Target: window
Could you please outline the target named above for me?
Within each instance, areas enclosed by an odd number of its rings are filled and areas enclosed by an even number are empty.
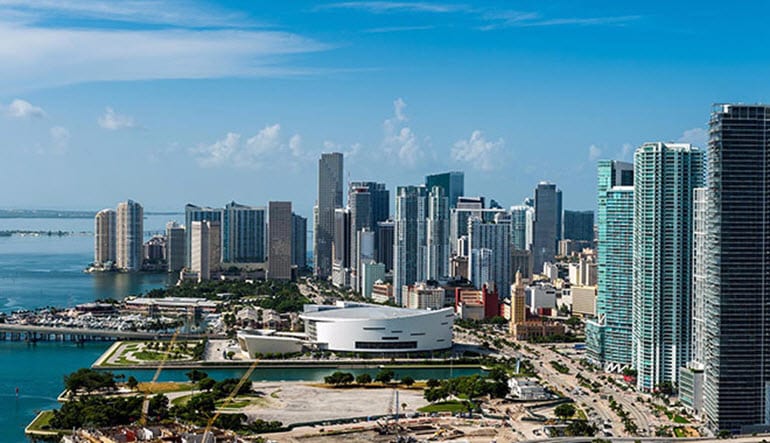
[[[417,349],[417,341],[395,342],[361,342],[357,341],[355,344],[355,349]]]

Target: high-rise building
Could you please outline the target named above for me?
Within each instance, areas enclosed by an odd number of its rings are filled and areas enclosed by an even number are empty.
[[[425,183],[426,188],[430,190],[435,186],[441,187],[448,199],[449,207],[454,209],[457,205],[459,197],[464,196],[464,173],[459,171],[451,171],[451,172],[432,174],[426,176]]]
[[[351,237],[348,242],[350,249],[350,276],[352,288],[356,291],[360,291],[360,282],[358,270],[358,261],[359,263],[357,235],[362,230],[368,230],[373,232],[374,225],[372,218],[373,213],[372,208],[372,197],[368,187],[355,187],[351,185],[349,188],[348,199],[348,207],[350,210],[350,233]]]
[[[450,209],[450,242],[453,254],[457,254],[456,245],[457,240],[468,234],[468,219],[472,216],[483,218],[483,211],[485,204],[483,197],[472,197],[462,196],[458,198],[456,207]]]
[[[282,280],[287,281],[292,279],[292,227],[293,223],[292,214],[292,203],[289,201],[271,201],[268,205],[268,265],[267,278],[274,280]]]
[[[533,235],[534,207],[524,205],[519,205],[510,207],[511,220],[512,238],[513,247],[517,250],[531,250]]]
[[[618,371],[631,365],[632,293],[632,271],[633,211],[634,207],[633,164],[617,161],[603,160],[598,163],[598,209],[597,216],[598,230],[597,275],[598,292],[597,297],[597,317],[586,322],[586,344],[588,357],[603,367],[606,372]]]
[[[634,158],[633,283],[632,328],[632,363],[637,372],[637,388],[651,392],[665,381],[677,385],[679,370],[690,357],[692,268],[693,189],[703,184],[703,157],[700,149],[684,143],[646,143],[636,150]]]
[[[376,261],[385,265],[385,272],[389,272],[393,270],[394,233],[395,229],[395,223],[391,220],[378,222],[376,228]]]
[[[428,201],[427,235],[426,240],[427,251],[426,264],[426,279],[433,280],[449,276],[450,241],[449,236],[449,210],[448,199],[443,188],[438,186],[434,186],[429,190]]]
[[[511,282],[511,263],[510,218],[504,213],[495,214],[495,221],[488,223],[477,217],[471,217],[468,222],[470,259],[469,266],[471,273],[471,281],[477,289],[481,289],[483,285],[490,282],[494,283],[496,292],[505,294],[510,286]],[[484,275],[484,267],[477,266],[476,261],[477,257],[484,259],[484,254],[480,251],[489,250],[491,254],[489,263],[490,271],[488,277]],[[479,274],[475,274],[478,270]]]
[[[389,192],[384,183],[361,181],[355,181],[350,183],[349,190],[362,188],[367,190],[370,195],[370,203],[371,213],[370,217],[373,229],[377,222],[384,221],[388,219],[390,215],[390,201]],[[349,195],[349,205],[350,203],[350,193]]]
[[[709,253],[707,241],[708,205],[707,188],[703,187],[694,189],[693,196],[693,264],[692,313],[691,358],[685,367],[680,369],[679,378],[679,399],[685,408],[692,414],[699,417],[703,417],[703,391],[704,373],[706,360],[707,338],[706,322],[707,316],[705,294],[707,287],[707,268]]]
[[[349,183],[348,205],[351,209],[354,226],[352,232],[357,232],[366,227],[374,233],[374,251],[375,257],[379,257],[380,251],[379,231],[377,227],[377,223],[389,220],[390,195],[384,183],[358,181]],[[352,269],[352,273],[354,277],[354,288],[360,290],[355,284],[360,284],[361,276],[357,264],[360,260],[355,258],[358,254],[355,250],[351,252],[355,263]],[[392,242],[391,242],[386,253],[392,255]],[[368,204],[369,210],[362,214]]]
[[[526,285],[524,284],[522,276],[520,272],[516,272],[514,282],[510,287],[511,309],[511,318],[510,322],[512,326],[516,324],[524,323],[526,320],[526,304],[525,297]],[[513,327],[511,327],[511,331],[513,332]]]
[[[332,268],[332,283],[338,287],[350,287],[351,248],[350,244],[353,238],[351,232],[351,212],[349,208],[336,208],[334,215],[334,235],[332,243],[332,251],[333,255]]]
[[[563,210],[563,228],[562,239],[591,242],[594,240],[594,215],[593,210],[581,211]]]
[[[393,280],[394,296],[397,304],[401,305],[407,301],[402,299],[402,287],[425,280],[427,197],[427,189],[423,186],[399,186],[396,191],[395,204],[394,254],[394,276]]]
[[[703,299],[706,311],[705,325],[706,335],[704,393],[704,409],[708,425],[713,429],[737,431],[744,433],[767,432],[770,427],[770,317],[767,310],[770,305],[770,170],[770,106],[722,104],[714,106],[710,121],[707,182],[708,220],[706,226],[707,258]]]
[[[185,267],[185,260],[186,256],[185,245],[185,227],[181,226],[175,222],[169,222],[166,226],[166,233],[167,243],[166,247],[167,251],[167,268],[168,272],[178,272]]]
[[[140,270],[143,262],[143,209],[140,204],[131,200],[127,200],[118,204],[116,219],[116,265],[118,269],[131,272]]]
[[[299,269],[303,269],[307,267],[307,219],[297,214],[292,214],[292,265],[295,266]]]
[[[190,272],[198,274],[198,281],[210,280],[210,261],[211,253],[210,248],[211,244],[210,229],[212,221],[192,221],[190,230],[191,248],[190,256],[191,260]]]
[[[535,190],[535,217],[533,225],[533,255],[534,269],[542,269],[544,262],[553,262],[557,249],[557,244],[561,234],[561,216],[562,196],[561,191],[557,189],[556,185],[548,182],[540,182]]]
[[[96,214],[95,219],[95,229],[94,265],[98,266],[102,266],[115,264],[116,256],[116,212],[112,209],[103,209]]]
[[[318,185],[318,197],[317,201],[318,211],[314,233],[315,242],[314,249],[314,275],[323,278],[331,277],[333,263],[332,250],[332,244],[334,240],[335,218],[335,210],[343,206],[343,153],[324,153],[319,160]]]
[[[266,259],[265,247],[266,243],[266,225],[265,208],[242,205],[235,202],[229,202],[225,207],[222,213],[222,262],[229,263],[263,263]]]
[[[189,269],[191,266],[191,253],[192,249],[191,244],[192,232],[191,230],[192,222],[197,221],[209,221],[222,223],[222,209],[218,208],[205,207],[201,207],[190,204],[185,205],[185,212],[186,240],[185,244],[186,256],[186,265]],[[218,263],[221,259],[220,257],[217,261]]]

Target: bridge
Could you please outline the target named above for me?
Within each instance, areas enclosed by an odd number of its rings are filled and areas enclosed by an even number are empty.
[[[113,329],[104,329],[32,325],[0,323],[0,341],[6,340],[35,342],[40,341],[74,341],[81,342],[85,341],[132,340],[170,340],[174,333],[162,333],[150,331],[125,331]],[[227,338],[223,335],[213,334],[178,334],[177,340],[197,340],[211,338]]]

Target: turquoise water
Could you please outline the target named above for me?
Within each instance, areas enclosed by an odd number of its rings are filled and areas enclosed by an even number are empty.
[[[102,298],[122,298],[127,295],[140,293],[166,284],[166,275],[133,274],[88,274],[81,272],[93,258],[93,220],[23,219],[0,219],[0,230],[17,230],[85,232],[85,234],[62,237],[0,237],[0,312],[49,306],[65,307]],[[38,411],[57,407],[56,397],[63,389],[63,376],[82,367],[88,367],[109,347],[109,343],[88,343],[81,347],[68,343],[39,342],[36,346],[17,342],[0,341],[0,442],[25,443],[24,428],[34,417]],[[290,381],[319,381],[336,369],[291,369],[257,368],[251,376],[251,380]],[[426,369],[394,370],[397,376],[409,375],[415,379],[442,378],[479,373],[477,369],[452,369],[431,368]],[[169,216],[150,216],[145,219],[145,231],[161,231]],[[216,379],[242,376],[244,369],[218,369],[209,371],[209,375]],[[164,381],[184,381],[187,370],[169,370],[162,371],[159,380]],[[145,381],[153,378],[155,370],[116,371]],[[374,376],[379,369],[342,369],[355,374],[366,372]],[[15,393],[16,388],[20,389],[18,398]]]

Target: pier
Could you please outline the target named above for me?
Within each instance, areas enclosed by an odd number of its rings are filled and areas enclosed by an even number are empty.
[[[0,324],[0,341],[24,341],[34,343],[40,341],[71,341],[80,343],[94,341],[137,340],[170,340],[174,333],[161,333],[149,331],[126,331],[107,329],[77,328],[14,324]],[[196,340],[212,338],[225,338],[224,336],[208,334],[179,334],[176,339],[183,340]]]

